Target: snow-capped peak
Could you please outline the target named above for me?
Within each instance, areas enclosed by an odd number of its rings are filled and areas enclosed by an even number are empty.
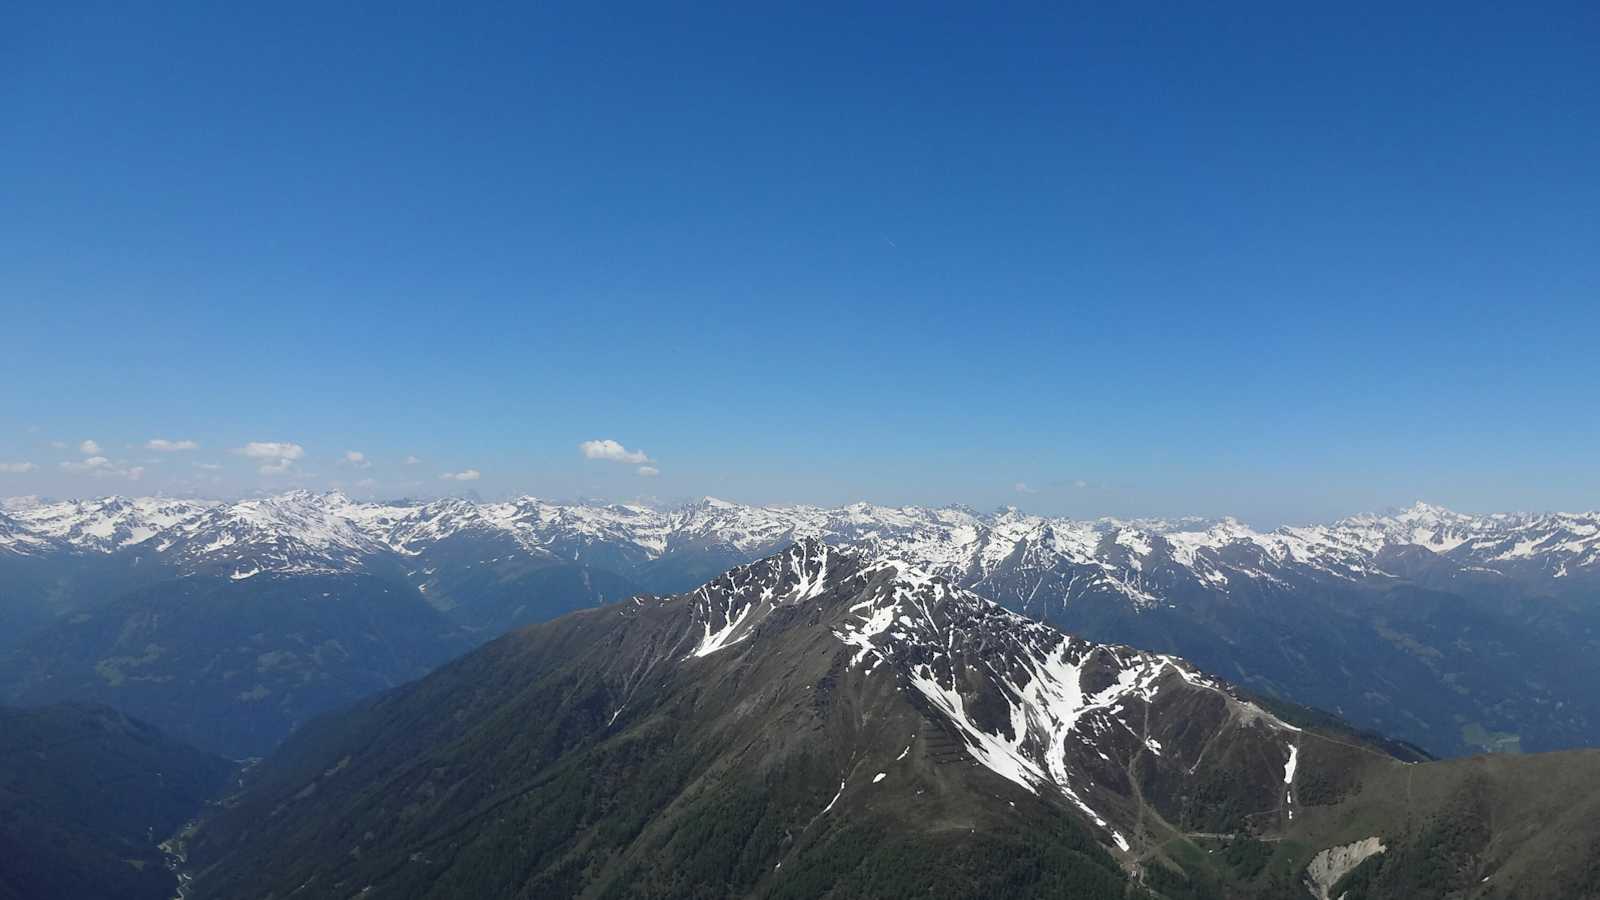
[[[1470,518],[1457,513],[1444,507],[1430,504],[1422,500],[1418,500],[1408,507],[1394,514],[1392,518],[1404,522],[1428,522],[1466,520]]]
[[[110,552],[141,543],[159,534],[182,528],[205,513],[213,504],[202,502],[151,497],[129,498],[111,496],[102,498],[61,502],[33,502],[16,509],[12,514],[13,518],[36,537],[60,542],[69,547],[98,552]]]
[[[1125,852],[1131,846],[1121,830],[1097,809],[1095,779],[1084,760],[1102,752],[1102,742],[1136,734],[1139,747],[1161,746],[1151,734],[1151,709],[1171,691],[1212,693],[1213,721],[1254,730],[1252,739],[1276,746],[1277,757],[1292,759],[1297,730],[1176,658],[1081,640],[1022,616],[899,559],[865,560],[859,553],[806,539],[769,558],[734,570],[689,594],[691,613],[685,660],[740,653],[781,608],[814,605],[807,615],[780,620],[779,628],[820,620],[850,654],[845,671],[895,679],[900,688],[913,691],[955,728],[972,759],[1034,794],[1053,793],[1070,802],[1107,833],[1110,842]]]

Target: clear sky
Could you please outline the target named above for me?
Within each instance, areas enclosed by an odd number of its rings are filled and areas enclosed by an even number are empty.
[[[460,492],[665,499],[710,494],[751,502],[1007,503],[1059,515],[1234,514],[1259,524],[1316,519],[1424,499],[1469,510],[1600,507],[1600,4],[1391,4],[797,4],[786,14],[759,4],[520,4],[466,11],[453,4],[58,4],[11,10],[0,37],[0,495],[186,492],[229,496],[298,485],[388,496]],[[197,449],[148,450],[149,441],[195,442]]]

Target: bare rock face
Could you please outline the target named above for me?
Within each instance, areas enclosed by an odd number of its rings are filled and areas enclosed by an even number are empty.
[[[1306,869],[1305,882],[1312,895],[1321,900],[1334,900],[1330,892],[1337,882],[1371,856],[1385,851],[1386,847],[1377,835],[1348,844],[1324,849],[1315,855]]]

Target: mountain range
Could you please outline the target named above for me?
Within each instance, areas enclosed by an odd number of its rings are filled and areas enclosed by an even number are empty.
[[[1600,751],[1438,760],[1301,707],[1256,698],[1174,656],[1073,638],[908,563],[808,538],[669,599],[640,597],[574,613],[506,635],[418,680],[309,723],[259,766],[185,841],[195,897],[820,897],[1349,898],[1582,898],[1600,893],[1600,797]]]
[[[12,499],[0,509],[0,695],[17,703],[91,699],[125,708],[209,749],[237,756],[263,753],[313,714],[418,676],[465,649],[522,625],[639,594],[676,594],[801,539],[817,538],[875,559],[898,559],[1014,611],[1089,639],[1178,655],[1254,693],[1328,709],[1355,723],[1449,755],[1484,749],[1553,749],[1600,743],[1600,699],[1581,687],[1600,678],[1600,513],[1467,516],[1421,503],[1398,512],[1260,532],[1233,520],[1076,520],[952,507],[756,507],[708,499],[677,508],[521,500],[360,503],[338,493],[296,492],[230,503],[152,498],[111,498],[66,502]]]
[[[1409,574],[1383,555],[1390,548],[1421,548],[1467,572],[1509,579],[1591,577],[1600,572],[1600,512],[1467,516],[1421,502],[1392,514],[1351,517],[1331,524],[1256,531],[1233,519],[1079,520],[1028,515],[1009,507],[986,515],[964,507],[884,507],[861,503],[839,508],[747,506],[709,498],[675,509],[623,504],[557,503],[530,497],[499,503],[479,503],[453,498],[434,501],[356,502],[339,492],[295,492],[230,503],[173,499],[112,497],[63,503],[16,497],[0,502],[0,547],[14,555],[142,551],[186,573],[223,572],[239,580],[260,572],[345,572],[365,570],[384,557],[416,558],[454,537],[500,538],[533,557],[594,563],[655,581],[694,580],[695,575],[677,575],[667,561],[715,550],[745,556],[803,536],[866,545],[878,551],[924,562],[932,572],[982,583],[1019,551],[1038,554],[1041,561],[1096,565],[1132,604],[1159,604],[1146,570],[1170,562],[1196,582],[1224,586],[1236,575],[1265,577],[1284,567],[1303,566],[1340,578]],[[1253,572],[1221,552],[1245,547],[1260,557]]]

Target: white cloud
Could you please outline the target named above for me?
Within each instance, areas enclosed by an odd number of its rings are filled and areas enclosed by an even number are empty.
[[[192,440],[171,440],[158,438],[147,441],[145,445],[146,449],[162,452],[173,452],[193,450],[198,449],[198,443]]]
[[[579,446],[585,458],[618,462],[636,465],[652,462],[644,451],[629,450],[617,441],[608,439],[583,441]]]
[[[110,460],[103,456],[92,456],[80,462],[66,461],[61,463],[61,468],[67,471],[79,473],[109,471],[111,465]]]
[[[476,481],[482,476],[478,470],[469,468],[460,472],[452,473],[444,473],[439,477],[444,480],[463,481]]]
[[[0,463],[0,473],[11,473],[18,474],[32,471],[38,467],[32,462],[21,461],[23,462],[16,462]]]
[[[236,448],[233,452],[253,459],[286,460],[296,460],[304,457],[304,448],[300,445],[290,442],[249,442],[244,447]]]
[[[1081,489],[1089,487],[1089,482],[1082,480],[1075,480],[1073,483],[1073,487]]]
[[[359,468],[368,468],[373,464],[366,458],[364,453],[354,450],[345,452],[343,462],[346,464]]]
[[[305,452],[301,445],[291,442],[250,442],[243,446],[232,451],[249,458],[263,461],[257,471],[262,475],[270,476],[290,473],[293,469],[294,461],[303,457]]]
[[[656,467],[648,465],[640,466],[637,470],[637,474],[641,476],[650,477],[658,476],[660,474],[660,470]]]
[[[208,471],[216,471],[222,468],[221,464],[211,463],[203,463],[197,462],[193,464],[196,468]]]
[[[1018,481],[1014,486],[1016,492],[1024,494],[1038,494],[1038,489],[1029,486],[1027,483]]]
[[[102,453],[102,448],[97,442],[91,439],[85,439],[79,446],[80,451],[87,456],[96,456]]]
[[[408,455],[404,460],[404,464],[409,465],[415,465],[423,462],[420,458],[414,455]]]
[[[65,441],[55,440],[50,441],[50,447],[57,449],[66,449],[68,445]]]
[[[134,481],[140,479],[146,470],[141,466],[127,467],[121,463],[113,462],[106,457],[97,455],[88,458],[80,462],[68,461],[60,463],[62,470],[78,474],[88,474],[98,477],[124,477]]]
[[[355,487],[366,488],[373,487],[376,483],[375,479],[369,477],[367,478],[363,478],[355,482]]]

